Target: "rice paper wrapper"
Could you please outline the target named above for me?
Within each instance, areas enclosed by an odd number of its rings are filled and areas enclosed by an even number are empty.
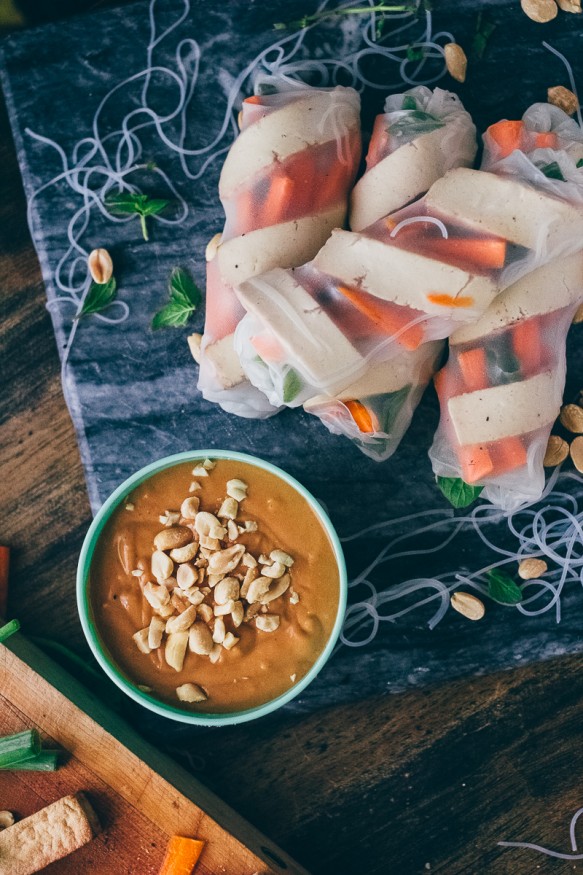
[[[402,354],[399,358],[373,366],[362,378],[336,397],[316,396],[304,405],[306,411],[318,417],[331,433],[343,435],[355,443],[362,452],[377,461],[384,461],[392,456],[409,426],[415,410],[442,354],[444,344],[439,342],[425,344],[415,352]]]
[[[251,417],[265,417],[277,412],[246,378],[234,351],[234,333],[244,313],[234,291],[237,284],[276,265],[291,267],[309,261],[325,241],[334,227],[344,224],[348,198],[360,158],[360,101],[356,92],[350,88],[318,89],[287,85],[287,90],[244,100],[240,120],[241,132],[229,150],[220,178],[219,194],[227,219],[220,240],[213,242],[208,253],[206,318],[201,350],[199,388],[206,399],[218,403],[229,412]]]
[[[376,118],[366,158],[366,172],[356,185],[351,196],[350,225],[353,230],[361,230],[381,218],[399,209],[424,194],[436,180],[453,167],[472,165],[477,151],[476,128],[458,96],[439,88],[432,90],[424,86],[418,86],[400,94],[388,96],[383,113]]]
[[[541,497],[545,481],[543,461],[551,429],[559,413],[565,384],[566,356],[566,338],[574,313],[583,297],[583,256],[577,255],[560,263],[547,265],[507,290],[477,324],[453,336],[447,363],[435,378],[441,411],[440,423],[429,454],[435,474],[441,477],[460,478],[471,485],[484,487],[481,495],[508,512]],[[572,285],[575,276],[579,285]]]

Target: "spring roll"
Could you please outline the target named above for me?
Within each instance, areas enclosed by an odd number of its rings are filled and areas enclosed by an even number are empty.
[[[377,461],[386,460],[394,453],[410,424],[414,412],[441,356],[444,343],[438,341],[424,344],[415,351],[403,353],[397,358],[371,366],[360,379],[335,396],[319,395],[305,402],[304,409],[319,418],[331,433],[344,435],[355,443],[361,451]]]
[[[349,226],[355,231],[360,231],[382,218],[400,209],[424,194],[434,182],[452,168],[472,165],[477,151],[476,130],[471,118],[456,95],[438,88],[432,91],[423,85],[401,94],[389,96],[385,103],[385,112],[376,118],[366,159],[367,170],[352,191]]]
[[[543,460],[551,428],[559,412],[564,388],[566,364],[565,355],[566,336],[575,311],[583,299],[583,252],[546,264],[521,279],[503,292],[476,323],[459,329],[450,339],[449,359],[435,379],[441,410],[440,423],[429,454],[436,476],[461,479],[469,485],[484,487],[483,496],[507,511],[541,497],[544,486]]]
[[[234,332],[244,312],[234,292],[235,285],[277,266],[290,268],[310,260],[326,240],[332,229],[345,223],[348,196],[360,159],[359,97],[352,88],[318,89],[299,86],[291,90],[249,98],[243,102],[239,135],[227,155],[219,181],[219,195],[225,211],[226,220],[220,241],[208,251],[206,319],[200,354],[199,388],[206,399],[217,402],[226,410],[244,416],[265,417],[277,412],[246,378],[234,350]]]

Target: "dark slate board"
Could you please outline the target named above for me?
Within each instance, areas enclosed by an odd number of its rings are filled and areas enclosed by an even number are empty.
[[[203,179],[193,184],[184,178],[176,159],[152,140],[150,156],[168,172],[191,209],[179,233],[157,224],[147,245],[139,237],[137,224],[114,226],[95,220],[83,242],[87,247],[106,246],[113,255],[122,299],[131,307],[130,319],[115,327],[88,319],[80,325],[63,384],[76,428],[93,510],[127,475],[162,455],[202,447],[225,447],[257,454],[279,465],[304,482],[327,507],[340,535],[367,525],[443,505],[435,489],[426,453],[437,421],[437,403],[429,390],[398,453],[386,464],[376,464],[343,439],[329,435],[315,419],[296,411],[263,422],[238,419],[203,401],[195,388],[196,375],[182,331],[151,333],[150,317],[165,301],[168,273],[177,264],[188,266],[202,283],[205,243],[223,225],[216,190],[220,161],[210,166]],[[95,107],[112,86],[143,66],[148,35],[148,6],[138,3],[11,36],[2,43],[1,72],[27,197],[62,168],[56,151],[30,139],[27,128],[57,140],[68,156],[76,140],[89,130]],[[425,608],[387,627],[362,651],[341,647],[317,680],[292,707],[308,709],[458,675],[480,673],[583,649],[580,627],[582,591],[573,584],[563,598],[563,622],[557,626],[552,612],[530,620],[512,609],[492,607],[484,621],[473,625],[451,612],[433,633],[427,630]],[[544,28],[526,19],[517,2],[447,2],[436,4],[435,29],[450,29],[469,52],[479,7],[498,24],[483,61],[472,64],[464,87],[445,79],[438,84],[457,90],[481,130],[500,117],[519,117],[532,101],[545,99],[548,84],[569,84],[561,64],[540,46],[543,38],[568,55],[582,83],[581,18],[564,13]],[[170,59],[178,39],[193,35],[203,48],[203,78],[190,123],[192,136],[201,143],[222,119],[223,99],[216,82],[219,68],[236,75],[247,60],[273,39],[270,22],[297,16],[306,8],[285,2],[217,4],[194,2],[188,18],[158,50],[158,58]],[[69,189],[62,185],[49,200],[36,200],[30,223],[50,301],[56,297],[52,274],[66,247],[66,219],[74,206]],[[379,588],[413,576],[479,568],[495,558],[482,543],[467,536],[458,540],[440,557],[394,562],[373,578]],[[354,574],[384,545],[381,537],[348,544],[349,569]],[[583,359],[580,333],[571,340],[568,397],[577,394]],[[71,307],[52,310],[57,343],[62,356],[70,326]],[[179,4],[157,3],[156,19],[168,26]],[[366,95],[364,118],[369,120],[380,108],[384,95]],[[406,522],[393,527],[392,534],[407,533]],[[505,523],[491,532],[504,541]],[[202,312],[190,330],[202,330]]]

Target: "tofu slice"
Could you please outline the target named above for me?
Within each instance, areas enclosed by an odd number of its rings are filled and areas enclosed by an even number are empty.
[[[345,216],[345,205],[341,204],[333,209],[318,215],[307,216],[287,222],[259,229],[226,241],[219,246],[216,257],[219,271],[223,280],[228,284],[235,286],[255,275],[264,273],[276,267],[288,268],[297,266],[308,262],[327,240],[333,228],[343,224]]]
[[[559,379],[555,371],[546,371],[524,381],[494,387],[453,397],[448,400],[448,410],[459,444],[463,446],[484,443],[527,433],[553,422],[559,414],[562,398],[563,381]]]
[[[473,162],[477,148],[474,132],[467,130],[467,126],[449,125],[424,134],[405,144],[379,162],[359,180],[352,192],[350,214],[350,226],[355,231],[360,231],[381,218],[397,210],[425,193],[435,181],[445,174],[452,165],[450,153],[447,144],[452,135],[458,134],[463,139],[460,144],[456,143],[456,156],[461,154],[460,164],[470,166]]]
[[[234,348],[234,334],[230,334],[207,346],[203,350],[203,356],[212,366],[213,374],[216,380],[223,389],[230,389],[247,379]]]
[[[332,394],[340,390],[365,368],[365,360],[325,312],[317,301],[296,281],[291,272],[278,268],[244,283],[236,290],[240,301],[248,312],[256,316],[273,334],[284,347],[293,351],[293,359],[307,380],[313,385],[324,388]]]
[[[487,276],[473,276],[464,270],[398,247],[352,232],[335,230],[314,259],[314,266],[346,285],[360,288],[381,299],[413,308],[432,315],[445,315],[454,320],[467,321],[485,309],[493,299],[497,291],[497,285]],[[462,295],[473,299],[473,305],[468,308],[450,308],[430,303],[426,295],[444,293],[454,297]]]
[[[443,343],[438,341],[424,344],[417,350],[413,352],[408,352],[389,360],[376,363],[370,366],[364,374],[348,386],[333,396],[336,400],[344,401],[364,398],[374,395],[394,392],[410,384],[424,383],[430,378],[433,366],[443,347]],[[330,400],[330,396],[324,395],[319,395],[305,402],[304,407],[308,411]]]
[[[219,182],[219,194],[221,199],[228,198],[239,185],[275,161],[281,161],[293,154],[315,145],[336,140],[338,131],[354,132],[360,129],[360,98],[354,89],[339,87],[333,91],[311,90],[299,92],[297,97],[281,107],[270,111],[263,117],[243,131],[232,144],[223,166]]]
[[[574,242],[583,236],[583,212],[571,205],[512,178],[472,169],[458,168],[448,172],[445,176],[435,182],[426,196],[426,205],[430,214],[459,222],[472,229],[505,238],[512,243],[537,251],[543,248],[554,257],[573,248]]]
[[[579,252],[574,255],[550,262],[525,276],[500,294],[476,323],[458,328],[450,338],[450,344],[454,345],[469,342],[489,335],[498,330],[530,317],[547,314],[574,304],[583,298],[583,253]]]

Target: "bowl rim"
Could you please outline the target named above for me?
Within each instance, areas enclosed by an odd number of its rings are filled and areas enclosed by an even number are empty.
[[[348,585],[346,564],[339,538],[327,513],[321,504],[299,481],[279,467],[259,457],[237,451],[209,448],[191,450],[163,457],[141,468],[121,483],[104,502],[97,512],[88,530],[81,549],[77,568],[76,583],[77,607],[84,635],[95,658],[108,677],[134,701],[157,714],[189,725],[210,726],[232,725],[249,721],[268,714],[283,706],[299,695],[314,679],[328,660],[340,634],[346,610]],[[95,548],[104,527],[114,511],[129,495],[131,491],[155,474],[185,462],[195,462],[206,458],[239,461],[269,472],[281,479],[297,491],[317,515],[327,534],[333,549],[339,576],[339,596],[335,622],[325,647],[304,677],[281,695],[260,705],[238,712],[206,713],[190,712],[162,701],[139,689],[107,653],[107,649],[101,640],[90,607],[88,575]]]

